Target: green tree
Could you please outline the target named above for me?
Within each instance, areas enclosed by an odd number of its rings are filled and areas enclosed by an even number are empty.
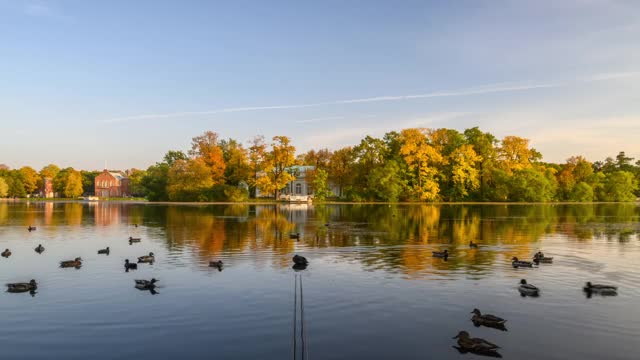
[[[594,193],[593,189],[590,185],[585,182],[579,182],[573,187],[571,192],[569,196],[569,201],[584,202],[590,202],[594,200]]]
[[[554,187],[549,178],[542,172],[534,168],[525,168],[513,172],[509,185],[509,197],[511,201],[544,202],[552,200],[555,196]]]
[[[385,163],[384,166],[375,168],[368,179],[368,186],[374,193],[378,199],[389,202],[397,202],[406,185],[399,174],[400,170],[400,166],[395,161],[391,160]]]
[[[625,171],[614,171],[606,175],[603,185],[598,196],[599,200],[604,201],[614,201],[618,202],[629,201],[633,201],[637,198],[634,193],[638,188],[638,184],[632,173]]]
[[[64,192],[65,197],[70,198],[75,198],[81,196],[83,192],[82,179],[81,173],[75,170],[71,170],[68,174],[66,181]]]
[[[494,135],[482,131],[477,127],[464,130],[464,136],[467,143],[471,145],[476,153],[480,158],[478,165],[479,169],[480,185],[477,192],[473,192],[471,197],[480,200],[487,200],[492,181],[491,175],[496,165],[496,159],[497,155],[496,150],[496,146],[498,142]]]
[[[142,179],[142,186],[149,201],[164,201],[169,200],[167,192],[167,182],[170,166],[166,163],[158,163],[149,167]],[[187,160],[179,160],[183,162]]]
[[[146,196],[146,189],[143,182],[144,178],[147,173],[145,170],[135,169],[131,169],[131,170],[128,176],[129,180],[129,191],[132,196],[141,197]]]
[[[214,184],[211,174],[211,167],[201,158],[186,160],[176,160],[169,170],[167,184],[167,192],[169,200],[176,201],[204,201],[208,200],[206,197],[205,192],[211,188]]]
[[[81,170],[80,172],[82,180],[83,194],[94,194],[95,190],[95,178],[101,173],[98,171],[89,171]]]
[[[331,196],[331,192],[328,185],[328,174],[326,170],[322,169],[316,169],[314,178],[312,184],[314,191],[314,201],[324,201],[327,197]]]

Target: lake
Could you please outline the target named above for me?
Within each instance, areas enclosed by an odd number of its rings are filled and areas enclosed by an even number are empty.
[[[478,355],[458,353],[453,338],[461,329],[500,345],[504,359],[635,359],[640,331],[639,281],[640,239],[640,208],[637,204],[473,205],[164,205],[106,202],[92,203],[62,202],[0,203],[0,250],[11,249],[12,256],[0,259],[0,283],[38,281],[36,294],[0,292],[0,345],[3,359],[107,359],[133,357],[140,359],[210,358],[225,359],[294,359],[294,311],[303,301],[304,323],[300,311],[295,312],[296,356],[301,359],[303,344],[310,359],[478,359]],[[506,331],[474,326],[470,320],[473,309],[507,318]],[[586,296],[582,289],[586,281],[619,285],[618,297]],[[530,269],[511,267],[511,257],[529,260],[540,249],[555,262]],[[521,297],[516,287],[522,277],[541,289],[540,297]],[[136,258],[154,252],[155,264],[138,264],[138,270],[124,272],[124,260]],[[146,279],[159,278],[156,294],[134,288],[134,279]],[[304,255],[311,263],[304,271],[293,270],[292,255]],[[59,268],[59,261],[83,257],[82,268]],[[449,249],[448,261],[432,257],[431,251]],[[210,260],[223,260],[223,271],[208,266]],[[297,277],[302,278],[303,298],[294,286]],[[97,255],[97,250],[110,246],[110,255]],[[41,243],[46,249],[39,255],[33,249]],[[129,236],[142,238],[140,243],[128,243]],[[479,249],[469,249],[469,240],[479,243]],[[299,239],[289,239],[291,233],[300,233]],[[29,225],[37,226],[37,231],[26,231]]]

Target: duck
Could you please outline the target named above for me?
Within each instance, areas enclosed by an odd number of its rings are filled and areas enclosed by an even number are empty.
[[[110,249],[111,248],[107,247],[104,249],[100,249],[96,252],[99,254],[104,254],[109,255],[110,251]]]
[[[137,228],[138,226],[138,224],[136,223],[132,225]]]
[[[432,251],[432,257],[439,258],[444,258],[444,259],[448,258],[448,250],[446,249],[443,251]]]
[[[478,244],[473,242],[474,241],[470,241],[469,246],[471,248],[478,248]]]
[[[146,255],[138,257],[138,263],[153,263],[155,260],[153,252],[151,252],[147,255]]]
[[[29,232],[37,230],[36,229],[36,227],[34,226],[29,226],[28,229]]]
[[[37,289],[37,285],[36,281],[33,279],[29,281],[31,282],[25,283],[11,283],[7,284],[8,290],[6,291],[11,292],[18,293],[22,292],[33,291]]]
[[[300,237],[300,233],[291,233],[290,235],[289,233],[289,238],[292,239],[299,239]]]
[[[526,280],[525,279],[521,279],[518,289],[524,297],[525,296],[538,296],[539,294],[539,288],[531,284],[528,284]]]
[[[40,254],[43,252],[44,252],[45,248],[40,244],[39,243],[38,247],[35,248],[34,251]]]
[[[583,289],[584,291],[588,293],[592,293],[605,296],[613,296],[617,295],[617,289],[619,289],[615,286],[599,284],[592,284],[591,282],[587,282]]]
[[[141,238],[134,238],[130,236],[128,240],[129,240],[130,243],[139,242],[141,241]]]
[[[539,251],[534,255],[533,260],[533,262],[538,263],[553,263],[553,257],[545,257],[543,253]]]
[[[295,264],[298,265],[305,265],[305,266],[309,264],[308,260],[304,257],[296,254],[292,259]]]
[[[221,271],[223,267],[223,262],[220,260],[216,261],[210,261],[209,263],[209,267],[213,267],[217,268]]]
[[[78,268],[82,266],[82,259],[79,257],[78,257],[73,260],[69,260],[63,261],[60,262],[60,267],[65,268],[73,267]]]
[[[8,249],[7,249],[1,253],[1,256],[7,258],[10,256],[11,256],[12,252]]]
[[[532,262],[524,261],[520,261],[517,257],[513,257],[512,260],[512,265],[514,268],[523,267],[533,267],[533,263]]]
[[[471,313],[474,314],[471,320],[475,323],[478,323],[484,325],[484,324],[503,325],[508,320],[489,314],[482,314],[479,309],[475,308]]]
[[[125,262],[124,266],[126,271],[130,270],[137,269],[137,264],[135,263],[130,263],[128,259],[126,259]]]
[[[485,355],[501,357],[497,354],[496,350],[500,348],[499,346],[481,338],[471,338],[470,334],[466,331],[461,331],[452,339],[457,339],[457,343],[461,352],[470,352]]]
[[[142,290],[150,290],[155,288],[156,287],[155,283],[160,280],[153,278],[150,280],[134,280],[135,282],[135,287]]]

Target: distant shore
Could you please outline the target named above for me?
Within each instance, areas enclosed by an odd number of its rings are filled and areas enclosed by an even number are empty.
[[[78,199],[73,199],[57,198],[53,199],[35,198],[23,198],[13,199],[1,198],[0,202],[48,202],[71,203],[119,203],[138,204],[161,205],[191,205],[195,206],[206,205],[273,205],[277,204],[286,205],[369,205],[578,205],[601,204],[640,204],[640,199],[628,202],[570,202],[566,201],[552,202],[452,202],[387,202],[367,201],[363,202],[345,201],[325,201],[316,203],[296,202],[286,202],[269,199],[253,201],[235,202],[190,202],[168,201],[149,201],[145,199],[109,199],[93,201]]]

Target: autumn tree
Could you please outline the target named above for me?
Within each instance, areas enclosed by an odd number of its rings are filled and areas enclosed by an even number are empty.
[[[0,177],[0,198],[2,198],[7,197],[9,188],[7,183],[5,179],[2,177]]]
[[[258,179],[264,168],[266,156],[266,146],[263,136],[256,136],[250,141],[250,145],[248,153],[248,164],[249,174],[248,181],[250,193],[250,197],[256,198],[256,188]]]
[[[532,167],[532,162],[540,159],[541,155],[534,149],[529,149],[529,140],[527,139],[515,136],[505,136],[501,142],[501,145],[498,149],[498,158],[500,167],[509,174],[515,171],[530,168]]]
[[[25,190],[27,194],[31,194],[35,192],[38,188],[39,180],[40,182],[40,177],[36,171],[30,167],[26,166],[19,169],[19,173],[21,177]]]
[[[81,196],[83,192],[82,179],[80,172],[73,169],[70,169],[67,174],[66,178],[66,182],[64,186],[64,192],[65,197],[70,198],[75,198]]]
[[[268,193],[273,193],[277,200],[280,194],[280,190],[286,186],[290,182],[296,178],[287,170],[295,164],[295,147],[290,144],[290,139],[285,136],[275,136],[271,145],[271,150],[265,154],[265,158],[262,166],[263,170],[256,182],[257,187],[263,192]]]
[[[434,201],[439,199],[440,191],[440,187],[437,179],[438,171],[436,166],[442,164],[444,160],[441,154],[432,146],[428,143],[425,129],[420,129],[415,128],[402,130],[401,134],[403,144],[400,151],[409,167],[410,170],[414,172],[414,179],[411,185],[414,193],[420,201]]]
[[[233,139],[229,139],[227,140],[221,140],[219,144],[223,154],[223,158],[225,162],[226,166],[224,174],[225,182],[230,185],[237,186],[242,183],[247,183],[251,170],[249,164],[247,150],[242,145],[242,144]]]
[[[481,161],[481,158],[475,151],[471,145],[466,144],[458,147],[450,154],[448,163],[450,164],[451,176],[450,200],[463,200],[468,197],[470,193],[478,189],[480,185],[480,180],[479,171],[475,165]]]
[[[344,188],[352,183],[353,175],[353,151],[351,147],[346,147],[334,151],[330,159],[328,167],[329,179],[338,186],[339,192],[338,196],[343,197]]]
[[[207,131],[202,135],[192,138],[192,148],[189,153],[193,157],[202,159],[203,163],[208,167],[211,175],[211,181],[215,184],[219,184],[224,182],[224,177],[226,166],[224,159],[223,152],[218,142],[218,134],[211,131]]]

